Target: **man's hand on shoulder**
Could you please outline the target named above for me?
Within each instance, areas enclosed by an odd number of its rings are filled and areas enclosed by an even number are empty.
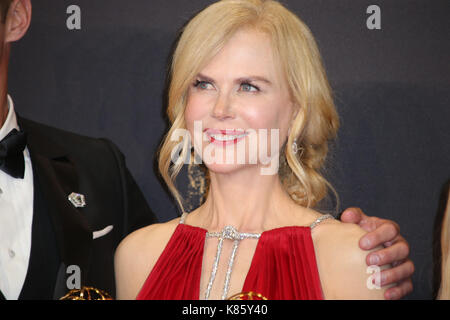
[[[385,291],[385,299],[399,299],[412,292],[413,287],[411,277],[414,272],[414,263],[408,258],[410,250],[409,245],[405,239],[400,234],[400,227],[393,221],[376,217],[369,217],[362,212],[360,208],[349,208],[344,211],[341,216],[341,221],[347,223],[352,223],[358,225],[368,233],[360,237],[359,244],[360,248],[364,250],[371,250],[366,257],[366,264],[369,266],[375,266],[392,265],[392,268],[386,269],[381,272],[381,286],[397,284]]]
[[[385,299],[384,294],[388,287],[381,285],[380,276],[380,271],[391,266],[370,267],[366,265],[365,260],[367,252],[361,249],[358,244],[359,240],[367,232],[355,224],[346,224],[335,220],[321,224],[315,234],[315,245],[319,248],[317,255],[321,280],[325,299],[352,300],[376,300]]]

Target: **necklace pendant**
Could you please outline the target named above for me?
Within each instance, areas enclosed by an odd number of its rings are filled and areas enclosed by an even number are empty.
[[[224,239],[235,240],[240,240],[240,235],[238,231],[232,226],[225,226],[222,232],[222,235]]]

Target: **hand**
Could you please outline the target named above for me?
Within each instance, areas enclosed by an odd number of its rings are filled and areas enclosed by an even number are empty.
[[[412,292],[413,288],[411,277],[414,272],[414,263],[408,258],[410,250],[409,245],[405,239],[400,234],[400,228],[394,221],[379,218],[366,216],[360,208],[349,208],[344,211],[341,216],[341,221],[347,223],[355,223],[368,232],[365,236],[361,238],[359,244],[361,249],[366,250],[370,250],[383,244],[384,248],[373,252],[368,255],[366,259],[367,265],[376,265],[381,266],[387,264],[391,264],[392,268],[381,271],[381,286],[396,283],[396,286],[388,289],[385,293],[385,298],[395,300],[399,299]]]

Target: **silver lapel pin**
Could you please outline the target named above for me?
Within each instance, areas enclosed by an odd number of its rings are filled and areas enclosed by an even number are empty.
[[[85,196],[82,194],[80,194],[73,192],[68,196],[68,200],[77,208],[82,208],[86,206]]]

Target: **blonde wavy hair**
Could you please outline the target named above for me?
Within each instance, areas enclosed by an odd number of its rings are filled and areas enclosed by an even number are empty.
[[[169,189],[184,213],[183,200],[175,185],[175,180],[184,163],[171,163],[171,152],[179,142],[169,139],[176,129],[185,129],[184,113],[187,101],[189,86],[203,67],[212,59],[238,30],[249,27],[267,34],[270,38],[275,57],[283,71],[293,100],[298,109],[287,140],[281,151],[279,173],[283,186],[294,201],[301,206],[312,207],[325,197],[329,188],[336,194],[334,190],[320,172],[328,152],[328,141],[335,137],[339,124],[338,116],[333,102],[331,89],[325,73],[320,54],[312,34],[308,27],[295,15],[278,2],[270,0],[222,0],[211,5],[200,12],[185,26],[179,39],[170,65],[170,84],[168,90],[168,104],[167,113],[172,126],[164,138],[159,151],[159,170]],[[180,155],[181,159],[187,159],[191,152],[186,141]],[[295,140],[299,148],[299,152],[295,154],[290,147]]]

